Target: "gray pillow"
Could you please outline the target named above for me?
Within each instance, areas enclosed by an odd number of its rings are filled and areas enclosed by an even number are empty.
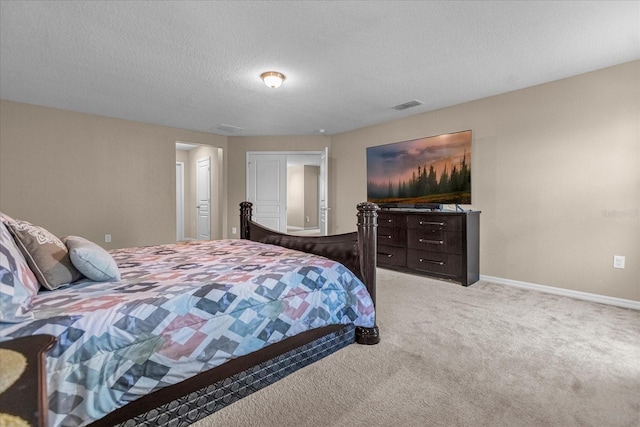
[[[48,289],[52,290],[81,278],[81,274],[73,265],[69,257],[68,250],[62,241],[45,229],[25,221],[17,220],[8,220],[5,224],[13,236],[16,244],[24,256],[30,268],[41,285]]]
[[[76,236],[66,236],[63,240],[68,249],[70,258],[75,268],[88,278],[94,281],[103,282],[116,281],[120,280],[120,274],[117,264],[111,255],[104,249],[98,245],[86,239]]]

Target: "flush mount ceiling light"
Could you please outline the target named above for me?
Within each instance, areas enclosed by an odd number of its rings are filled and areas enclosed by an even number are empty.
[[[274,71],[269,71],[261,74],[261,78],[267,86],[274,89],[279,87],[285,79],[284,75],[278,72]]]

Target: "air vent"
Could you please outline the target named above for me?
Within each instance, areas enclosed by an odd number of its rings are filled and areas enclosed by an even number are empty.
[[[408,102],[394,106],[394,107],[391,108],[399,111],[418,106],[423,104],[423,102],[417,100],[413,100]]]
[[[220,131],[226,133],[235,133],[244,130],[244,128],[242,128],[230,125],[223,124],[219,124],[219,125],[213,127],[212,130],[215,130]]]

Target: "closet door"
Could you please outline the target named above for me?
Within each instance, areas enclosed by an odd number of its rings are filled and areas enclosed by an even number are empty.
[[[286,233],[287,229],[286,222],[286,190],[287,168],[287,154],[282,154],[247,152],[247,200],[253,203],[253,221],[277,231]]]

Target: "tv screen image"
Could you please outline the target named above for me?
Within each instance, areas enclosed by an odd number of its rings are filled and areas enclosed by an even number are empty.
[[[471,204],[471,130],[445,134],[366,148],[367,164],[367,200],[383,207],[397,205],[418,207],[422,205],[463,204]]]

